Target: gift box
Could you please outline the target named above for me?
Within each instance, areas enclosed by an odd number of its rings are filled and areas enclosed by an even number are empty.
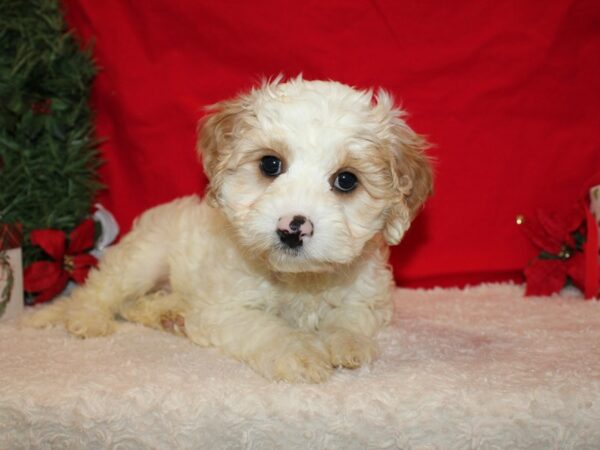
[[[600,297],[600,198],[600,184],[589,188],[589,203],[586,212],[587,236],[585,252],[586,262],[585,287],[585,292],[586,298]]]
[[[0,224],[0,320],[11,318],[16,316],[24,310],[23,290],[22,251],[21,252],[22,234],[22,228],[20,225],[8,224]]]

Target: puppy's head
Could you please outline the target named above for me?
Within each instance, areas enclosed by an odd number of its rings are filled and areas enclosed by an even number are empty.
[[[351,262],[359,256],[367,243],[380,233],[390,246],[399,242],[422,204],[431,192],[432,178],[430,166],[424,152],[427,142],[410,129],[403,119],[403,112],[395,107],[389,94],[382,90],[375,95],[370,91],[359,91],[336,82],[307,81],[299,77],[287,82],[276,80],[230,100],[215,105],[201,124],[199,147],[210,183],[207,192],[209,200],[223,211],[230,222],[239,242],[256,256],[263,257],[274,270],[288,272],[325,271]]]

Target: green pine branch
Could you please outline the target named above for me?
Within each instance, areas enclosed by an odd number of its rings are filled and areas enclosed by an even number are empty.
[[[0,0],[0,222],[22,223],[25,237],[24,260],[26,265],[41,257],[41,253],[27,243],[27,237],[32,229],[53,228],[69,232],[89,214],[95,194],[101,187],[96,173],[100,162],[92,122],[93,117],[88,104],[91,82],[95,74],[95,69],[89,49],[81,50],[78,43],[67,30],[57,0]]]

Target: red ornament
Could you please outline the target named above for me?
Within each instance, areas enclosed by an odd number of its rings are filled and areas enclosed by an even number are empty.
[[[90,269],[96,266],[98,261],[93,255],[86,252],[94,246],[94,221],[89,218],[71,232],[67,243],[67,237],[64,232],[51,229],[35,230],[31,232],[30,237],[32,243],[42,248],[52,259],[51,261],[40,261],[32,263],[24,271],[24,288],[27,292],[36,294],[35,303],[46,302],[62,292],[70,279],[79,284],[84,282]]]
[[[32,103],[31,107],[34,113],[37,114],[50,114],[51,112],[52,103],[52,99],[44,99],[39,101]]]

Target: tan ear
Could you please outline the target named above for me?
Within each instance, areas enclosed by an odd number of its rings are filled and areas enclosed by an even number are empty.
[[[390,163],[395,193],[394,200],[388,212],[386,223],[383,231],[383,235],[388,245],[394,245],[400,242],[404,234],[408,229],[411,222],[433,190],[433,179],[430,161],[425,152],[430,146],[425,138],[415,133],[402,119],[403,112],[391,108],[390,112],[393,116],[388,131],[389,135],[386,141],[391,154]],[[389,104],[392,99],[388,96],[384,101]]]
[[[209,182],[206,192],[207,199],[213,203],[218,200],[218,193],[222,179],[221,175],[224,170],[231,155],[234,139],[241,126],[241,116],[245,108],[243,98],[238,98],[218,103],[207,108],[209,112],[200,122],[198,128],[198,134],[197,149],[202,159],[204,170]]]

